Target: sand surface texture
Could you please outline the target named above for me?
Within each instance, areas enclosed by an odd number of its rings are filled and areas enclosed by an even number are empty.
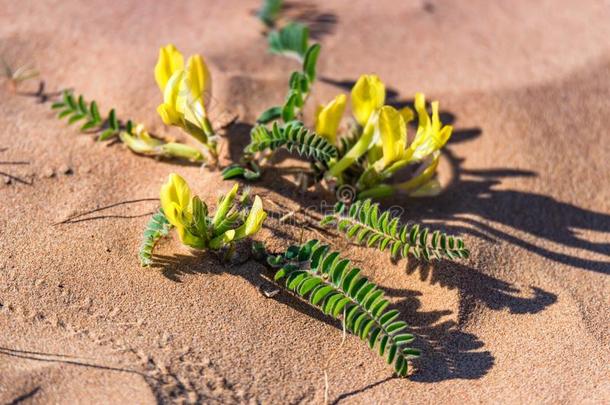
[[[294,174],[305,163],[280,154],[277,167],[253,187],[273,214],[258,237],[276,250],[307,237],[325,238],[355,260],[388,294],[418,337],[414,345],[424,350],[409,379],[392,379],[392,370],[353,335],[341,347],[341,326],[285,293],[268,299],[259,290],[272,288],[254,261],[225,267],[209,255],[194,256],[173,236],[159,245],[156,266],[142,270],[137,258],[142,229],[157,205],[158,190],[170,172],[178,171],[209,204],[230,187],[217,172],[136,156],[119,144],[99,143],[54,118],[49,102],[11,93],[5,84],[0,91],[0,369],[0,402],[107,403],[203,402],[324,403],[324,370],[328,373],[329,403],[601,403],[610,401],[609,371],[610,169],[610,3],[606,1],[370,1],[341,1],[293,4],[288,12],[307,19],[323,47],[317,83],[305,118],[311,122],[312,107],[346,90],[361,73],[377,72],[388,85],[390,102],[404,104],[419,90],[440,101],[444,120],[456,126],[439,171],[448,191],[436,199],[387,201],[404,209],[404,217],[464,235],[473,257],[460,263],[391,263],[386,254],[352,246],[336,235],[315,230],[316,214],[298,207],[319,207],[333,200],[319,192],[299,195]],[[259,1],[144,2],[140,1],[1,1],[0,6],[0,54],[11,64],[33,63],[40,71],[48,92],[69,88],[97,100],[104,112],[114,106],[120,115],[144,122],[153,133],[187,139],[179,130],[164,127],[155,110],[161,98],[152,74],[159,46],[173,41],[185,54],[203,53],[214,76],[213,118],[217,123],[239,114],[239,122],[227,130],[222,163],[238,158],[256,116],[270,105],[282,103],[290,70],[299,67],[294,60],[268,54],[260,23],[252,14]],[[277,219],[297,209],[292,224]],[[37,89],[36,80],[22,87],[23,93]]]

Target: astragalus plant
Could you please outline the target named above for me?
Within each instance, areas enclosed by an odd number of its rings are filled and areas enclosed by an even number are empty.
[[[166,183],[162,186],[160,194],[161,208],[150,220],[144,232],[144,236],[139,255],[142,266],[149,266],[152,262],[153,249],[158,240],[167,235],[172,228],[176,229],[180,241],[185,245],[196,250],[211,251],[220,251],[224,250],[227,255],[231,254],[236,242],[249,237],[259,231],[268,214],[263,210],[262,200],[257,195],[251,204],[248,191],[238,195],[238,187],[237,183],[226,195],[220,197],[214,215],[210,214],[207,204],[191,192],[190,188],[184,179],[173,172]]]
[[[413,196],[425,196],[437,194],[441,190],[436,174],[441,149],[451,137],[452,127],[441,123],[439,116],[439,104],[434,100],[430,105],[431,113],[428,112],[425,97],[422,93],[415,94],[414,111],[408,107],[398,109],[385,104],[386,86],[377,75],[362,75],[353,86],[350,96],[352,117],[344,117],[348,99],[344,93],[317,108],[312,129],[302,121],[302,111],[316,77],[316,64],[320,50],[317,44],[311,46],[304,56],[302,70],[292,73],[289,83],[289,91],[282,106],[270,107],[262,113],[251,132],[251,142],[244,150],[244,163],[227,168],[223,174],[224,178],[244,177],[250,180],[260,177],[261,170],[275,151],[284,148],[303,156],[311,162],[311,174],[314,181],[322,182],[331,189],[344,185],[354,188],[357,198],[389,196],[399,192]],[[415,123],[415,134],[409,134],[410,123]]]
[[[215,164],[218,158],[217,139],[207,111],[211,97],[212,85],[211,75],[203,57],[199,55],[190,56],[185,65],[183,55],[171,43],[160,49],[158,59],[154,72],[156,81],[163,95],[163,103],[158,106],[157,111],[165,124],[179,127],[200,142],[207,152],[209,162]]]

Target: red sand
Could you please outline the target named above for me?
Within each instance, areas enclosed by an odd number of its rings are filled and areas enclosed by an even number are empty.
[[[608,365],[610,191],[608,187],[610,104],[610,8],[607,1],[465,2],[437,1],[321,2],[307,6],[308,15],[334,14],[337,24],[322,24],[320,76],[329,80],[317,83],[310,107],[344,90],[328,82],[354,80],[362,73],[375,72],[397,92],[395,101],[410,99],[417,90],[437,99],[457,129],[440,171],[450,188],[441,197],[424,201],[390,201],[405,208],[405,218],[419,219],[463,235],[474,255],[464,263],[418,267],[415,263],[392,265],[385,254],[348,245],[340,239],[325,235],[387,290],[411,326],[424,353],[410,379],[392,379],[391,369],[353,335],[340,348],[341,328],[285,293],[268,300],[258,291],[271,285],[259,276],[255,262],[224,268],[209,256],[194,257],[172,237],[157,249],[166,262],[161,268],[141,269],[136,258],[142,230],[156,201],[125,204],[80,217],[86,221],[55,225],[67,218],[116,203],[154,197],[170,171],[179,172],[209,203],[230,187],[217,173],[136,156],[119,145],[99,144],[54,118],[48,105],[0,89],[0,162],[27,161],[28,165],[1,165],[0,170],[30,183],[0,183],[0,403],[23,398],[36,403],[163,402],[208,402],[321,403],[324,399],[324,370],[329,372],[329,400],[342,403],[602,403],[610,401]],[[264,108],[282,101],[294,61],[268,54],[259,21],[250,14],[260,2],[151,2],[1,1],[0,52],[13,65],[29,62],[38,67],[49,91],[68,87],[145,124],[154,132],[186,139],[178,130],[164,128],[154,110],[161,99],[152,74],[159,46],[172,41],[186,54],[202,52],[211,68],[214,82],[214,115],[218,121],[237,113],[243,123],[228,130],[229,152],[236,157],[247,136],[247,126]],[[296,191],[293,175],[271,170],[254,189],[278,215],[321,201],[314,194],[304,199]],[[278,249],[303,237],[317,237],[311,216],[298,213],[298,229],[271,219],[259,237]],[[299,162],[284,160],[280,166],[289,167]]]

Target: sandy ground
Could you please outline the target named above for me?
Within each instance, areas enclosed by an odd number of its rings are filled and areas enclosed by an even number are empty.
[[[364,72],[376,72],[392,88],[391,101],[400,105],[418,90],[440,100],[444,118],[457,128],[440,170],[448,191],[434,200],[387,202],[403,208],[405,219],[417,219],[463,235],[474,255],[462,264],[390,263],[385,254],[350,246],[332,234],[320,234],[357,261],[385,289],[419,337],[415,344],[424,351],[410,379],[395,379],[385,363],[353,336],[341,348],[341,326],[285,294],[267,300],[259,291],[270,286],[255,262],[222,267],[211,256],[194,256],[172,237],[160,245],[157,268],[141,269],[136,258],[142,230],[164,178],[172,171],[180,172],[208,203],[230,187],[216,172],[135,156],[120,145],[100,144],[55,119],[47,104],[0,89],[0,177],[15,176],[10,184],[0,183],[0,402],[65,403],[243,402],[282,403],[323,403],[325,369],[328,373],[330,403],[607,403],[610,399],[609,369],[610,171],[610,3],[606,1],[372,1],[338,1],[293,5],[291,14],[306,14],[324,48],[319,65],[320,76],[311,105],[326,101]],[[0,52],[11,64],[30,62],[39,69],[49,91],[71,87],[124,116],[144,122],[156,133],[186,139],[176,130],[164,128],[154,109],[161,99],[152,74],[159,46],[171,41],[187,54],[198,52],[206,56],[214,77],[213,113],[218,122],[239,113],[240,122],[229,130],[223,158],[236,157],[247,139],[249,125],[263,109],[282,100],[293,61],[267,54],[260,24],[251,14],[260,2],[20,1],[0,1]],[[305,210],[294,217],[298,228],[277,221],[278,217],[300,207],[323,206],[326,196],[314,192],[305,198],[297,193],[291,168],[301,163],[287,159],[254,187],[274,214],[259,237],[278,249],[305,237],[321,236],[311,229],[316,217]]]

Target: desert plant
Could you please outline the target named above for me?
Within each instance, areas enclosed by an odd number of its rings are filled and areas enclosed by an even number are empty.
[[[81,132],[99,133],[98,140],[103,141],[117,137],[132,151],[139,154],[154,156],[186,159],[192,161],[202,161],[203,157],[200,151],[190,146],[175,142],[169,142],[150,136],[141,123],[136,125],[130,120],[122,121],[117,118],[115,109],[111,109],[105,119],[101,115],[96,101],[86,102],[82,94],[76,98],[70,91],[64,91],[60,100],[52,104],[52,108],[58,111],[58,118],[68,118],[68,123],[72,124],[81,121],[85,121],[80,128]]]
[[[241,177],[251,180],[259,178],[261,173],[260,166],[256,161],[263,161],[269,158],[277,149],[284,148],[293,151],[305,157],[313,157],[314,166],[327,167],[326,163],[337,156],[336,148],[325,139],[319,136],[313,131],[306,128],[300,120],[301,111],[306,101],[316,77],[316,65],[321,45],[315,44],[308,48],[304,57],[301,70],[292,73],[289,82],[289,91],[282,106],[273,106],[262,113],[257,120],[257,125],[251,130],[251,143],[246,146],[241,164],[235,164],[228,167],[223,171],[223,178],[227,180],[232,178]],[[271,122],[272,128],[267,127]]]
[[[428,228],[421,227],[417,224],[402,224],[398,216],[393,215],[390,211],[381,211],[378,204],[374,204],[368,199],[364,201],[357,201],[349,206],[342,202],[336,204],[333,212],[325,216],[321,221],[321,225],[333,225],[348,238],[359,244],[365,244],[369,247],[375,247],[382,251],[387,249],[393,259],[406,258],[410,254],[417,258],[428,260],[446,258],[452,260],[469,257],[469,251],[465,246],[463,240],[438,231],[431,232]]]
[[[346,95],[339,95],[325,105],[317,108],[315,129],[307,132],[308,145],[322,145],[326,151],[332,151],[333,156],[329,160],[328,153],[304,154],[314,161],[314,179],[321,180],[332,189],[347,184],[356,191],[357,198],[382,197],[401,192],[413,196],[428,196],[440,193],[440,185],[435,176],[440,157],[440,150],[451,136],[452,127],[440,122],[438,101],[431,102],[432,115],[428,114],[425,97],[421,92],[415,95],[415,112],[408,107],[399,110],[385,104],[385,84],[375,75],[362,75],[351,90],[351,104],[354,117],[349,122],[348,129],[341,134],[340,127],[346,104]],[[293,73],[290,83],[290,92],[283,106],[270,108],[261,115],[258,125],[252,129],[251,142],[245,149],[246,156],[261,149],[261,139],[270,140],[265,144],[267,152],[265,158],[281,147],[296,151],[303,155],[307,148],[292,147],[286,142],[275,142],[283,133],[285,127],[304,127],[303,122],[291,123],[300,117],[300,113],[315,79],[315,65],[319,51],[318,47],[312,58],[305,58],[302,72]],[[409,143],[407,125],[417,117],[417,130]],[[281,119],[284,126],[274,126],[271,130],[262,124]],[[234,177],[244,174],[233,168],[228,174]]]
[[[266,255],[266,263],[276,270],[274,280],[283,282],[284,286],[324,313],[342,321],[346,329],[367,343],[371,349],[376,347],[380,356],[385,357],[388,364],[392,364],[398,376],[406,376],[408,372],[408,359],[419,355],[419,351],[407,345],[414,340],[414,335],[404,332],[408,325],[399,319],[400,313],[396,309],[387,310],[390,303],[384,296],[383,290],[360,274],[360,269],[352,267],[348,259],[341,258],[339,252],[332,252],[329,247],[316,240],[311,240],[299,246],[290,246],[284,253],[277,255]]]
[[[307,99],[316,78],[316,67],[318,58],[321,48],[320,44],[313,44],[306,51],[303,58],[302,67],[301,71],[293,71],[289,80],[289,89],[282,106],[273,106],[262,113],[256,121],[260,124],[267,124],[273,121],[280,119],[287,122],[298,119],[302,109]]]
[[[160,49],[158,61],[155,67],[155,79],[163,95],[163,103],[158,106],[157,111],[166,125],[178,126],[196,139],[206,148],[212,163],[216,163],[218,156],[216,135],[209,119],[207,110],[211,95],[212,82],[209,70],[201,54],[189,57],[185,67],[183,55],[171,43]]]
[[[250,154],[267,150],[274,150],[283,147],[290,151],[295,151],[300,155],[307,158],[311,158],[325,166],[332,159],[337,157],[337,149],[322,137],[318,136],[312,131],[304,127],[301,121],[291,121],[281,127],[275,121],[271,129],[262,126],[258,126],[252,131],[251,140],[245,151]]]
[[[228,256],[233,252],[235,242],[251,236],[260,230],[267,215],[263,208],[261,198],[256,195],[251,205],[248,190],[238,196],[238,188],[237,184],[225,195],[220,198],[214,215],[208,215],[208,206],[197,196],[192,194],[188,185],[184,179],[173,172],[160,191],[161,208],[150,220],[144,232],[144,236],[139,255],[142,266],[150,266],[154,246],[159,239],[167,234],[171,228],[175,228],[181,241],[185,245],[198,250],[225,251]]]

